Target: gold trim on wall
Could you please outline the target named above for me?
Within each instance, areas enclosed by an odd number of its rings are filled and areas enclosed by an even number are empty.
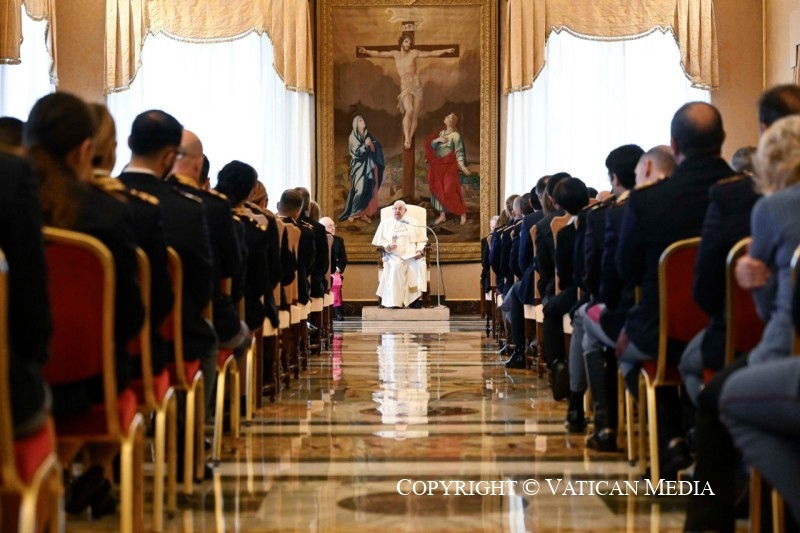
[[[333,17],[335,9],[353,7],[423,7],[474,6],[481,7],[480,28],[481,71],[480,90],[480,231],[482,236],[489,232],[488,220],[497,205],[498,175],[498,96],[499,66],[497,49],[498,45],[498,0],[320,0],[317,4],[317,103],[316,109],[317,129],[317,153],[318,169],[316,181],[316,195],[323,212],[332,213],[334,208],[333,185],[335,163],[334,144],[334,81],[332,45],[333,39]],[[480,261],[480,241],[441,244],[441,262]],[[377,257],[374,247],[367,243],[348,243],[348,257],[355,262],[374,262]]]

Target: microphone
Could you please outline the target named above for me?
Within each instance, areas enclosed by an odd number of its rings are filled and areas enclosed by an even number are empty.
[[[442,307],[441,300],[441,296],[443,284],[443,278],[440,263],[440,246],[437,233],[429,226],[413,224],[409,221],[404,219],[400,219],[399,222],[412,227],[424,228],[431,233],[434,237],[436,245],[436,260],[438,276],[437,283],[438,287],[437,302],[437,307]]]

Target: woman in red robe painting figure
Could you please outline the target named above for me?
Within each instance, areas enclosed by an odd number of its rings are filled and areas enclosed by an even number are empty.
[[[440,213],[433,224],[439,224],[445,221],[447,212],[459,216],[461,226],[466,223],[466,207],[459,177],[459,170],[465,175],[469,176],[471,172],[466,165],[465,147],[460,133],[458,129],[458,117],[452,112],[444,118],[444,129],[427,136],[425,144],[426,158],[429,164],[427,177],[432,196],[432,204],[434,209]]]

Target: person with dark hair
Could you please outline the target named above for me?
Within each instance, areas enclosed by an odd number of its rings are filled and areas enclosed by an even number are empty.
[[[150,110],[142,113],[135,118],[128,141],[132,152],[131,159],[118,179],[128,187],[148,194],[158,199],[164,226],[164,234],[167,245],[173,247],[180,256],[183,265],[182,324],[184,357],[188,361],[200,360],[204,371],[206,402],[211,402],[214,387],[210,386],[216,378],[217,337],[212,324],[204,318],[204,311],[213,294],[214,266],[204,203],[195,195],[186,193],[164,180],[170,172],[180,151],[183,128],[175,118],[162,110]]]
[[[563,212],[568,219],[565,226],[554,236],[551,223],[550,239],[553,239],[552,257],[553,263],[553,293],[543,305],[543,336],[541,340],[544,353],[553,375],[552,389],[554,398],[559,400],[569,396],[569,405],[568,410],[574,412],[571,421],[582,431],[584,424],[582,411],[576,412],[578,402],[582,410],[583,390],[571,394],[568,369],[566,362],[566,350],[564,345],[563,316],[570,311],[577,302],[577,290],[578,282],[573,277],[578,215],[589,202],[587,187],[581,179],[566,176],[561,179],[553,177],[548,184],[548,190],[554,178],[556,183],[552,189],[551,198],[555,208]]]
[[[249,197],[257,182],[258,175],[254,167],[239,161],[231,161],[220,170],[217,179],[216,191],[230,200],[235,215],[240,220],[243,237],[241,244],[243,251],[243,266],[234,277],[234,285],[239,287],[238,292],[244,297],[245,309],[243,320],[251,332],[261,327],[267,314],[266,304],[274,287],[270,282],[268,271],[271,246],[266,220],[246,204]],[[249,344],[249,335],[243,346]]]
[[[565,212],[554,200],[553,193],[556,186],[560,181],[571,177],[567,172],[560,172],[553,175],[547,180],[541,199],[543,205],[547,213],[536,225],[536,236],[535,240],[536,254],[536,268],[539,275],[538,288],[542,304],[546,306],[555,294],[555,270],[556,266],[555,243],[552,232],[551,223],[555,217],[563,216]],[[559,348],[555,348],[555,353],[545,348],[546,344],[543,338],[536,341],[542,343],[544,360],[550,370],[550,375],[554,398],[558,400],[566,398],[569,392],[568,371],[563,359],[563,352],[559,358]]]
[[[171,310],[174,300],[168,267],[167,252],[160,206],[158,199],[149,194],[134,190],[127,189],[121,182],[110,177],[116,162],[116,129],[114,121],[108,109],[102,104],[89,104],[97,127],[93,141],[95,151],[92,163],[94,170],[92,180],[102,187],[115,191],[124,196],[126,206],[130,211],[136,244],[147,254],[150,266],[150,314],[151,358],[154,376],[161,373],[168,358],[168,347],[160,332],[161,325]],[[138,368],[134,368],[135,375]]]
[[[758,104],[758,108],[760,127],[762,133],[776,121],[784,117],[800,113],[800,86],[793,84],[784,84],[775,86],[765,91],[760,98]]]
[[[570,346],[570,379],[571,399],[588,385],[591,391],[595,416],[594,432],[587,440],[587,447],[603,451],[616,451],[616,359],[610,348],[614,343],[607,336],[616,339],[626,310],[633,302],[633,287],[624,285],[619,277],[614,260],[616,242],[624,205],[636,179],[635,172],[644,157],[642,149],[635,145],[625,145],[612,150],[605,160],[612,192],[611,198],[596,204],[582,213],[584,230],[582,250],[584,263],[582,274],[576,272],[576,278],[581,276],[588,301],[576,310],[573,317],[573,333]],[[576,404],[568,412],[568,429],[581,429],[581,404]]]
[[[300,222],[306,225],[313,231],[314,239],[314,248],[313,261],[310,266],[309,273],[310,279],[309,294],[311,298],[322,298],[327,291],[327,282],[325,277],[329,267],[330,261],[327,242],[327,232],[324,226],[317,221],[312,220],[310,216],[311,204],[310,192],[305,187],[299,187],[295,189],[302,195],[304,202],[304,207],[300,218]]]
[[[206,190],[202,186],[201,174],[204,163],[203,145],[196,133],[183,129],[180,148],[167,183],[188,194],[196,196],[202,200],[205,210],[209,241],[212,254],[212,282],[213,286],[212,309],[212,321],[219,343],[219,347],[234,350],[247,343],[251,332],[240,315],[236,303],[242,296],[242,284],[236,282],[243,279],[242,273],[245,265],[246,248],[235,228],[231,202],[218,188]],[[222,290],[223,280],[232,279],[231,294],[224,294]],[[250,188],[244,194],[249,194]]]
[[[594,187],[587,187],[587,193],[590,199],[596,199],[599,193],[598,192]]]
[[[725,137],[721,116],[715,106],[700,102],[690,102],[681,107],[673,116],[671,145],[678,165],[671,177],[637,189],[631,194],[626,206],[616,252],[616,262],[622,278],[641,286],[641,300],[626,313],[625,325],[616,344],[621,368],[629,388],[636,393],[640,364],[656,357],[658,352],[659,317],[658,263],[662,252],[675,241],[700,235],[709,201],[709,190],[714,183],[736,174],[720,156],[722,144]],[[677,471],[691,464],[687,443],[681,437],[680,402],[675,390],[660,391],[658,405],[662,458],[653,458],[662,462],[662,477],[676,476]],[[668,358],[676,363],[684,347],[676,342],[670,342]]]
[[[24,157],[24,149],[22,145],[22,138],[24,122],[14,117],[5,116],[0,118],[0,153]]]
[[[137,279],[136,245],[129,212],[118,192],[102,183],[92,181],[93,137],[95,133],[95,123],[89,107],[80,99],[67,93],[56,92],[39,99],[31,110],[24,131],[23,140],[28,156],[39,179],[39,195],[45,224],[91,235],[100,240],[110,251],[114,260],[115,299],[114,328],[115,364],[118,391],[126,389],[132,374],[133,362],[127,351],[128,342],[138,335],[145,316]],[[59,384],[52,387],[54,416],[58,418],[73,417],[104,401],[103,375],[98,375],[76,382]],[[92,504],[97,515],[112,511],[116,504],[110,494],[112,485],[102,477],[102,466],[109,468],[117,450],[104,448],[92,456],[98,464],[85,473],[83,478],[96,481],[91,499],[69,490],[66,505],[67,512],[75,513]],[[81,447],[77,444],[60,450],[61,456],[68,465]]]

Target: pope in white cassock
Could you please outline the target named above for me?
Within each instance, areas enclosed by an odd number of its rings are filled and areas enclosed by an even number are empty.
[[[376,293],[381,299],[382,307],[407,307],[421,296],[427,285],[427,274],[424,251],[427,241],[426,229],[417,220],[406,218],[406,204],[399,199],[393,205],[393,218],[381,221],[372,242],[374,246],[383,248],[383,268]]]

